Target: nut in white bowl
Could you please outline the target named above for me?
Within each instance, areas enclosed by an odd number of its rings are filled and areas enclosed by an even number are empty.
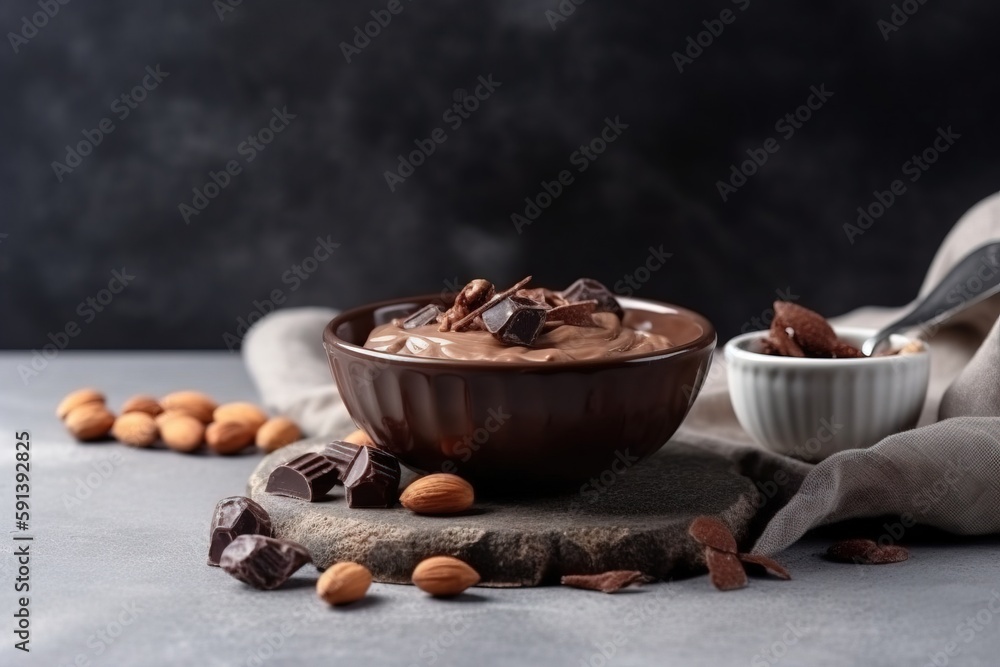
[[[761,331],[735,337],[725,345],[725,352],[731,401],[740,424],[761,446],[777,453],[816,462],[845,449],[869,447],[890,435],[916,426],[926,397],[930,371],[930,353],[925,343],[919,352],[879,357],[852,359],[823,359],[772,356],[755,352],[768,331]],[[834,327],[839,338],[858,347],[874,330],[849,327]],[[913,340],[894,335],[890,341],[893,349],[902,348]]]

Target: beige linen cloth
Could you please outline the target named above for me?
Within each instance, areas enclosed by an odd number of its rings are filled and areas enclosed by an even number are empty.
[[[814,466],[769,452],[755,444],[738,423],[729,399],[724,361],[719,353],[704,387],[676,439],[708,448],[732,460],[741,473],[754,480],[761,492],[759,517],[751,528],[758,537],[754,551],[771,554],[788,547],[811,528],[847,519],[895,515],[904,528],[919,522],[961,535],[1000,534],[1000,298],[998,294],[924,333],[932,348],[931,384],[920,427],[888,437],[869,449],[843,451]],[[325,308],[302,308],[275,312],[253,326],[244,340],[243,354],[251,374],[267,406],[297,420],[309,435],[343,434],[355,428],[331,379],[321,341],[321,330],[336,312]],[[920,295],[926,294],[962,257],[981,245],[1000,239],[1000,192],[968,210],[944,241],[927,273]],[[902,315],[904,309],[864,308],[832,321],[838,324],[878,328]]]

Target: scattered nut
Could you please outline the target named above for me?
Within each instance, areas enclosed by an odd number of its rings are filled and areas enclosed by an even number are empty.
[[[154,417],[155,421],[161,428],[166,421],[178,417],[192,417],[189,413],[174,409],[170,409],[162,412]]]
[[[246,424],[242,422],[213,422],[206,428],[205,439],[209,447],[218,454],[227,455],[236,454],[250,444],[254,438],[254,431]]]
[[[79,440],[84,441],[102,439],[108,435],[115,422],[115,416],[109,412],[103,403],[89,402],[75,408],[66,415],[65,424],[70,433]]]
[[[166,445],[172,450],[184,453],[189,453],[199,448],[204,441],[206,428],[204,424],[195,418],[186,414],[176,413],[169,418],[158,421],[161,437]]]
[[[256,432],[256,444],[265,452],[269,453],[277,450],[302,438],[301,430],[293,421],[284,417],[275,417],[263,423]]]
[[[67,395],[57,406],[56,413],[60,420],[65,420],[68,414],[74,409],[80,406],[91,403],[95,403],[103,406],[105,403],[105,396],[97,390],[90,388],[82,388]]]
[[[318,596],[330,605],[339,605],[354,602],[364,597],[372,581],[372,574],[365,566],[353,562],[339,562],[326,569],[319,578],[316,586]]]
[[[342,441],[357,445],[372,446],[377,446],[369,435],[363,430],[359,429],[346,436]]]
[[[131,412],[119,416],[114,422],[111,432],[116,439],[125,444],[137,447],[147,447],[153,444],[158,436],[158,428],[153,417],[144,412]]]
[[[207,424],[213,421],[213,414],[218,404],[212,398],[201,392],[195,391],[178,391],[167,395],[159,402],[165,410],[175,410],[186,413]]]
[[[913,339],[905,344],[898,352],[899,355],[917,354],[923,352],[925,349],[923,342],[917,339]]]
[[[261,409],[252,403],[244,402],[234,402],[221,405],[214,410],[213,417],[213,421],[223,422],[230,421],[242,422],[248,424],[254,431],[267,421],[268,417]]]
[[[436,597],[445,597],[457,595],[480,581],[480,576],[472,567],[459,559],[447,556],[436,556],[424,560],[417,565],[412,574],[412,582],[420,589]]]
[[[474,489],[468,482],[455,474],[437,473],[420,478],[410,484],[400,496],[400,504],[415,513],[437,515],[459,513],[471,508],[474,501]]]
[[[137,395],[128,399],[123,405],[121,409],[122,414],[133,412],[142,412],[154,417],[162,413],[163,409],[154,397],[147,395]]]

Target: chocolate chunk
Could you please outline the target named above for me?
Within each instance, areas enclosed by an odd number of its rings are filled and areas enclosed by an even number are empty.
[[[318,500],[327,494],[339,480],[338,470],[335,462],[320,454],[310,452],[299,456],[275,468],[269,476],[265,490],[269,493],[312,501]]]
[[[442,308],[435,304],[428,304],[401,321],[398,326],[404,329],[411,329],[437,322],[440,315],[444,312]]]
[[[561,584],[572,587],[598,591],[606,593],[612,593],[632,585],[638,585],[649,582],[651,578],[639,571],[616,570],[593,575],[566,575],[561,578]]]
[[[550,309],[547,314],[547,321],[560,321],[564,324],[574,326],[595,326],[592,315],[596,311],[597,305],[597,300],[589,300],[557,306]]]
[[[256,502],[243,496],[234,496],[221,499],[215,507],[210,530],[210,543],[208,565],[218,566],[223,551],[237,536],[256,534],[267,536],[272,536],[272,525],[266,510]]]
[[[352,508],[389,508],[397,501],[401,471],[398,460],[387,452],[368,446],[361,446],[344,477],[348,506]]]
[[[301,567],[312,560],[308,551],[296,542],[257,535],[241,535],[232,541],[223,551],[220,564],[225,571],[242,582],[259,589],[270,590],[282,585]]]
[[[597,301],[597,312],[613,312],[621,320],[624,316],[624,311],[611,291],[599,281],[588,278],[580,278],[560,293],[561,297],[570,303],[593,300]]]
[[[700,516],[693,520],[689,527],[688,532],[694,540],[703,546],[710,547],[722,551],[735,554],[738,550],[736,541],[727,525],[717,518],[709,516]]]
[[[348,469],[351,463],[360,450],[360,446],[349,442],[341,441],[334,441],[327,444],[319,453],[333,463],[337,471],[337,478],[340,482],[344,480]]]
[[[547,315],[547,308],[530,299],[511,295],[483,311],[482,320],[486,329],[503,344],[530,346],[538,335],[545,323]]]

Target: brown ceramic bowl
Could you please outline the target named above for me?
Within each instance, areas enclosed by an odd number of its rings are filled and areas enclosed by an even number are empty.
[[[698,393],[708,369],[716,343],[716,333],[709,321],[697,313],[664,303],[632,298],[620,298],[627,325],[667,335],[677,346],[664,351],[592,361],[506,363],[422,358],[375,351],[362,346],[374,327],[410,313],[441,297],[425,296],[376,303],[346,311],[329,322],[323,336],[333,375],[351,417],[382,447],[396,455],[405,465],[424,472],[453,472],[485,485],[503,484],[520,490],[583,482],[595,476],[616,474],[661,448],[681,424]]]

